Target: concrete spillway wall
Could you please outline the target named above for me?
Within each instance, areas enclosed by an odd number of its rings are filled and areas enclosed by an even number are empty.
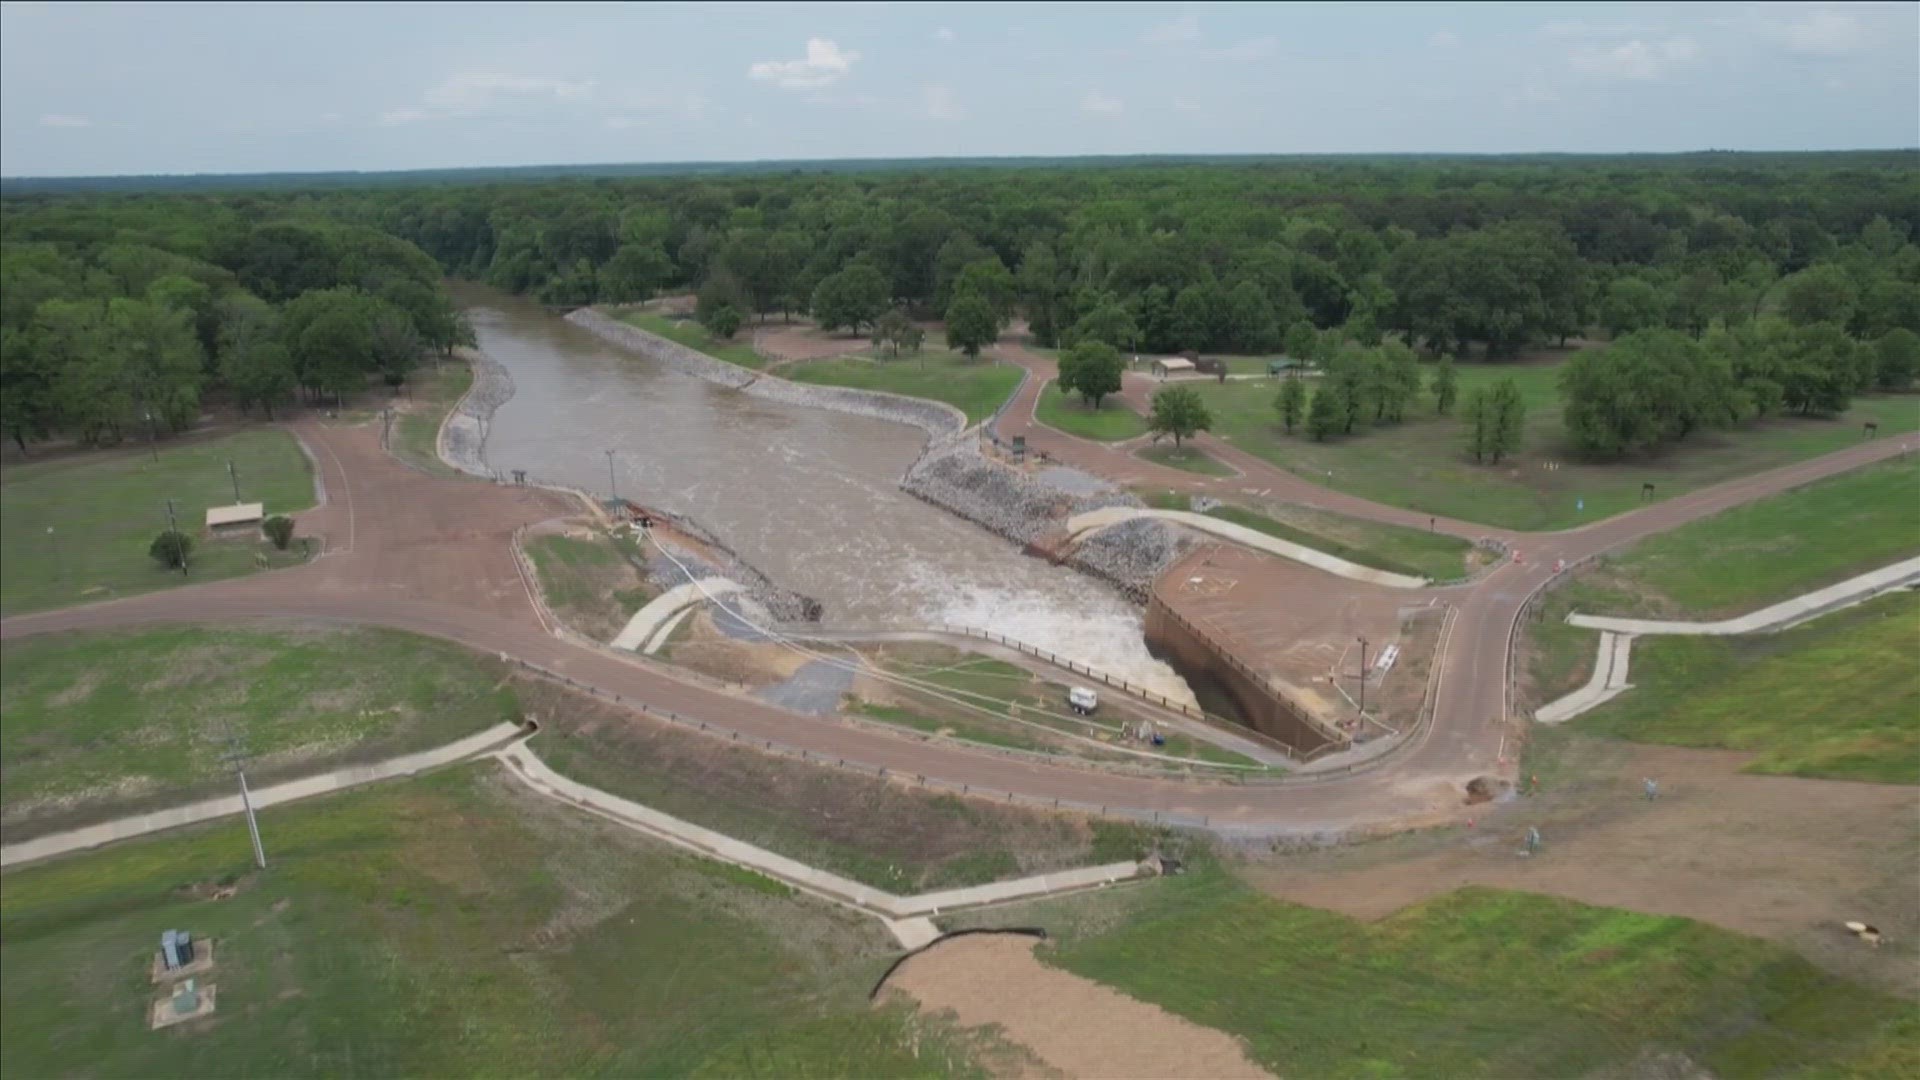
[[[1317,721],[1303,705],[1293,701],[1168,607],[1156,595],[1149,599],[1145,617],[1145,639],[1151,653],[1174,668],[1191,686],[1216,689],[1230,701],[1237,719],[1246,726],[1289,747],[1300,757],[1311,757],[1331,745],[1347,741],[1334,730]]]

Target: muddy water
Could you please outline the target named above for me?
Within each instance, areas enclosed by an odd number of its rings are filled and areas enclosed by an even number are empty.
[[[511,372],[516,393],[494,416],[486,448],[489,465],[604,494],[612,482],[624,497],[692,516],[777,583],[820,600],[828,628],[909,628],[948,623],[993,630],[1186,700],[1191,695],[1172,670],[1146,653],[1139,612],[1108,588],[1075,572],[1023,556],[1008,543],[898,490],[897,480],[923,447],[924,435],[907,426],[823,410],[770,403],[684,375],[612,346],[522,300],[484,289],[462,287],[456,294],[469,308],[482,351]]]

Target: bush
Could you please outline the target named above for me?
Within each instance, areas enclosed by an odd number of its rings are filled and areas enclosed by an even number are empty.
[[[266,519],[262,525],[262,530],[277,550],[287,550],[293,536],[295,527],[293,520],[285,515],[275,515]]]
[[[182,569],[187,565],[192,546],[192,538],[183,533],[172,529],[161,532],[150,545],[149,555],[167,569]]]

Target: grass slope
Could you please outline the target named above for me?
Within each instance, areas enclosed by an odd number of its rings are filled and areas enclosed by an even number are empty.
[[[1585,464],[1567,447],[1557,386],[1558,362],[1468,363],[1458,366],[1461,400],[1479,387],[1511,375],[1529,406],[1522,453],[1497,467],[1478,466],[1464,453],[1460,419],[1434,416],[1431,395],[1423,394],[1402,424],[1358,427],[1353,436],[1326,443],[1281,433],[1271,380],[1194,384],[1214,415],[1213,433],[1300,476],[1383,503],[1510,528],[1544,530],[1572,527],[1636,508],[1642,482],[1653,482],[1662,498],[1852,445],[1860,439],[1863,421],[1878,421],[1882,438],[1920,430],[1920,396],[1863,396],[1844,417],[1826,420],[1779,418],[1728,431],[1698,433],[1683,445],[1654,456],[1607,464]]]
[[[1090,409],[1076,396],[1061,393],[1056,385],[1049,384],[1041,389],[1034,414],[1039,422],[1069,434],[1097,441],[1122,441],[1140,436],[1148,431],[1147,421],[1116,396],[1108,396],[1098,410]]]
[[[1177,448],[1170,445],[1143,448],[1138,453],[1139,458],[1153,463],[1202,475],[1213,476],[1235,476],[1234,470],[1204,452],[1189,446]]]
[[[566,624],[596,639],[611,640],[654,595],[615,544],[631,543],[596,534],[588,540],[559,534],[530,537],[525,546],[529,559],[533,562],[543,597]]]
[[[752,347],[750,343],[739,339],[720,339],[709,333],[699,324],[690,320],[678,321],[657,314],[634,311],[615,312],[619,320],[727,362],[755,370],[761,368],[766,362]]]
[[[447,743],[520,715],[514,692],[497,685],[502,674],[496,662],[447,643],[383,629],[312,626],[220,628],[182,627],[124,632],[38,636],[8,642],[0,652],[0,805],[11,832],[24,821],[86,813],[99,818],[114,806],[153,800],[169,806],[207,789],[227,793],[232,773],[221,757],[230,731],[250,756],[255,783],[280,775],[308,775],[339,764],[379,759]]]
[[[1465,575],[1472,545],[1458,537],[1352,519],[1299,507],[1276,508],[1284,520],[1243,507],[1228,504],[1210,509],[1207,514],[1275,537],[1331,554],[1363,566],[1440,581],[1451,580]],[[1179,493],[1146,493],[1141,496],[1150,505],[1162,509],[1191,510],[1191,498]]]
[[[1915,1029],[1910,1004],[1824,973],[1779,946],[1682,918],[1651,916],[1528,894],[1469,887],[1371,924],[1267,898],[1214,870],[1159,884],[1129,911],[1056,926],[1037,905],[1021,913],[1066,932],[1049,961],[1247,1041],[1253,1057],[1278,1075],[1328,1077],[1574,1076],[1645,1071],[1650,1057],[1678,1051],[1719,1077],[1811,1072],[1830,1075],[1902,1077],[1920,1060],[1908,1038]]]
[[[272,552],[271,545],[254,539],[212,540],[202,537],[206,508],[234,502],[227,464],[236,465],[243,501],[263,501],[268,514],[292,513],[313,506],[312,471],[294,439],[281,430],[259,430],[181,444],[161,444],[157,461],[145,448],[79,453],[54,460],[11,466],[0,477],[0,608],[11,614],[225,578],[256,571],[255,554],[267,551],[274,566],[299,560],[297,540],[291,553]],[[147,555],[150,543],[167,525],[165,501],[171,497],[181,529],[197,538],[189,578],[163,569]]]
[[[1920,782],[1920,665],[1915,662],[1915,644],[1920,641],[1920,594],[1902,591],[1779,633],[1728,638],[1644,637],[1635,641],[1631,669],[1635,689],[1576,721],[1583,730],[1637,741],[1760,752],[1747,771],[1838,779],[1910,784]]]
[[[971,424],[989,417],[1013,393],[1021,379],[1021,369],[1014,365],[967,359],[960,353],[945,352],[881,361],[854,357],[806,362],[785,367],[778,374],[797,382],[876,390],[945,402],[963,411]]]
[[[790,1076],[970,1074],[967,1046],[902,1009],[871,1009],[864,995],[895,949],[878,924],[753,875],[699,860],[524,791],[486,763],[345,795],[269,809],[261,818],[271,869],[249,874],[245,828],[237,821],[178,832],[7,874],[0,883],[0,1069],[10,1076]],[[147,968],[161,930],[175,926],[216,941],[217,1014],[182,1030],[149,1033]],[[204,885],[238,880],[237,896],[206,900]]]
[[[412,408],[397,419],[390,450],[399,459],[436,476],[449,477],[461,474],[440,459],[437,452],[438,432],[446,416],[471,386],[473,377],[471,367],[456,359],[416,373],[411,382]]]

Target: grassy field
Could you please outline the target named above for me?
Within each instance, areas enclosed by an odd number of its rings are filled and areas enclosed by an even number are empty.
[[[460,474],[440,459],[437,452],[438,431],[448,413],[472,385],[472,369],[463,361],[453,360],[416,372],[411,381],[412,408],[398,417],[390,446],[394,456],[433,475],[446,477]]]
[[[1146,420],[1136,413],[1117,397],[1107,397],[1098,410],[1089,409],[1078,395],[1062,394],[1051,382],[1039,394],[1035,415],[1039,422],[1069,434],[1097,441],[1121,441],[1145,434],[1148,429]]]
[[[1682,446],[1654,456],[1601,465],[1582,463],[1567,446],[1557,390],[1557,362],[1460,364],[1459,385],[1463,401],[1474,389],[1510,375],[1518,382],[1528,408],[1523,452],[1497,467],[1475,465],[1463,450],[1460,419],[1434,416],[1431,395],[1421,395],[1405,423],[1356,430],[1355,436],[1327,443],[1283,435],[1272,403],[1277,390],[1270,380],[1194,384],[1214,415],[1213,433],[1304,477],[1383,503],[1510,528],[1534,530],[1564,529],[1638,507],[1642,482],[1653,482],[1661,498],[1852,445],[1860,439],[1863,421],[1878,421],[1882,438],[1920,430],[1920,396],[1861,396],[1847,415],[1832,420],[1774,419],[1730,431],[1699,433]]]
[[[49,461],[10,466],[0,477],[0,609],[8,615],[254,573],[257,554],[268,554],[271,566],[300,561],[299,541],[285,554],[259,539],[212,540],[202,536],[206,508],[234,502],[227,462],[236,466],[243,501],[264,501],[267,514],[291,513],[314,505],[310,465],[291,436],[279,430],[257,430],[201,441],[160,445],[157,462],[145,448],[79,453]],[[147,555],[150,543],[167,525],[165,501],[171,497],[182,530],[196,537],[189,577],[163,569]]]
[[[1456,537],[1353,519],[1292,505],[1275,505],[1262,512],[1230,504],[1207,511],[1211,515],[1275,537],[1319,550],[1364,566],[1440,581],[1456,579],[1466,574],[1472,545]],[[1191,510],[1190,496],[1169,492],[1140,492],[1141,497],[1150,505],[1162,509]]]
[[[1584,731],[1639,741],[1759,752],[1747,771],[1849,780],[1910,784],[1920,782],[1920,666],[1914,647],[1920,640],[1920,594],[1901,591],[1779,633],[1726,638],[1644,637],[1634,642],[1631,691],[1576,721]]]
[[[980,1075],[969,1058],[981,1040],[898,1008],[872,1009],[864,995],[897,950],[878,923],[735,868],[702,861],[527,792],[488,763],[339,796],[268,809],[260,815],[271,869],[250,873],[244,827],[235,821],[145,839],[0,877],[0,1070],[11,1076],[701,1076]],[[161,930],[178,926],[215,942],[216,1015],[161,1034],[147,1031],[148,966]],[[229,899],[207,898],[222,881],[239,886]]]
[[[1190,446],[1176,448],[1170,445],[1146,447],[1137,452],[1137,456],[1149,462],[1198,474],[1210,476],[1235,476],[1234,470],[1202,451]]]
[[[1700,618],[1741,614],[1920,553],[1920,458],[1908,458],[1866,467],[1726,511],[1647,538],[1607,562],[1611,573],[1633,583],[1634,609],[1604,614],[1683,614]]]
[[[1681,918],[1651,916],[1528,894],[1476,888],[1459,890],[1372,924],[1268,898],[1202,861],[1192,873],[1136,889],[1031,904],[995,914],[1001,924],[1044,925],[1059,944],[1047,961],[1246,1040],[1254,1059],[1281,1076],[1392,1077],[1655,1075],[1661,1055],[1681,1053],[1696,1067],[1725,1078],[1782,1074],[1907,1077],[1918,1063],[1911,1003],[1824,973],[1782,947]]]
[[[617,545],[635,543],[630,539],[609,537],[596,532],[589,539],[556,534],[530,537],[524,546],[536,572],[544,598],[564,623],[597,640],[611,640],[655,594]]]
[[[218,628],[182,627],[126,632],[37,636],[9,642],[0,651],[0,809],[11,833],[23,826],[36,832],[144,804],[173,805],[212,790],[225,795],[231,786],[231,770],[221,759],[229,731],[249,755],[251,778],[257,783],[279,776],[306,775],[345,763],[368,761],[448,743],[502,721],[518,721],[518,703],[496,662],[450,644],[388,630],[290,624],[272,627]]]
[[[892,360],[874,360],[855,357],[804,362],[783,368],[780,375],[798,382],[876,390],[945,402],[965,412],[970,423],[977,423],[993,413],[1011,395],[1021,380],[1021,369],[1014,365],[967,359],[963,354],[948,352],[925,352],[920,355]]]
[[[732,340],[719,339],[706,331],[701,325],[691,320],[678,321],[653,313],[634,311],[620,311],[614,313],[619,320],[727,362],[757,370],[767,363],[752,347],[750,342],[738,333]]]
[[[544,686],[528,686],[521,694],[544,724],[533,746],[549,766],[575,779],[726,834],[885,890],[910,893],[1138,857],[1155,841],[1151,829],[1085,820],[928,792],[846,770],[797,762],[654,722]]]

